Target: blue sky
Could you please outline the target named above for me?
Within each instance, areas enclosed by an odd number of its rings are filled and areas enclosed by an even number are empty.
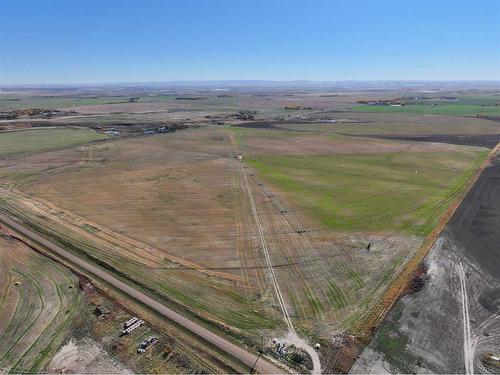
[[[500,79],[500,0],[421,0],[417,1],[359,0],[47,0],[0,0],[0,83],[60,83],[139,82],[182,80],[229,80],[238,79],[287,80],[387,80],[410,79],[426,80],[481,79]]]

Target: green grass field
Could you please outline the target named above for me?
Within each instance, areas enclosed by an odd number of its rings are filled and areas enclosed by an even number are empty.
[[[447,204],[438,205],[459,189],[471,175],[475,167],[486,155],[488,151],[468,150],[453,152],[421,152],[335,155],[297,156],[288,155],[256,156],[247,160],[271,186],[290,195],[290,199],[330,229],[345,231],[394,231],[409,222],[414,221],[405,231],[414,234],[426,234],[435,226],[440,214],[446,209]]]
[[[83,129],[78,129],[60,128],[58,129],[37,129],[31,130],[0,133],[0,156],[15,154],[26,154],[57,149],[86,143],[107,138],[105,134],[99,134],[91,130]]]
[[[500,106],[490,105],[483,105],[485,106],[469,104],[447,103],[433,105],[429,104],[410,104],[400,107],[396,106],[376,105],[359,105],[352,108],[353,110],[358,111],[376,113],[397,113],[439,115],[464,116],[476,116],[477,114],[488,115],[500,115]]]

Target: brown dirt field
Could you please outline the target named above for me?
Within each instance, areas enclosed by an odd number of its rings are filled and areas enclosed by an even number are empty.
[[[278,303],[271,284],[264,255],[256,236],[256,227],[241,173],[242,163],[235,157],[240,153],[235,140],[238,135],[233,129],[210,127],[180,131],[173,134],[122,140],[43,154],[43,168],[37,168],[36,159],[26,158],[6,163],[9,173],[16,173],[16,164],[33,174],[30,179],[11,179],[22,183],[17,187],[4,185],[2,205],[47,235],[59,238],[76,251],[107,264],[133,282],[156,291],[167,301],[183,308],[237,336],[257,340],[262,332],[277,332],[283,327]],[[378,241],[385,233],[336,233],[327,231],[317,221],[298,209],[287,195],[273,192],[273,198],[266,195],[268,187],[259,185],[258,177],[248,168],[250,187],[268,244],[271,260],[282,288],[285,301],[296,329],[309,335],[325,336],[348,328],[381,296],[393,274],[401,271],[404,263],[421,244],[422,238],[401,233],[386,241]],[[450,150],[459,146],[437,144],[431,145],[340,136],[297,134],[293,132],[267,138],[267,129],[263,136],[249,135],[243,145],[243,152],[288,153],[339,153]],[[367,252],[365,248],[368,241],[381,243]],[[67,164],[57,164],[60,157],[66,157]],[[280,207],[287,207],[287,215],[280,213]],[[50,169],[52,161],[61,168]],[[298,234],[296,229],[305,229],[306,233]]]
[[[173,137],[169,135],[106,143],[93,160],[53,174],[40,173],[36,182],[25,185],[21,188],[34,196],[9,187],[3,192],[9,196],[5,204],[17,214],[27,215],[44,230],[68,241],[103,261],[110,262],[128,275],[152,283],[155,290],[167,291],[167,295],[189,309],[193,306],[204,305],[195,312],[212,321],[258,327],[251,319],[263,319],[265,307],[241,295],[242,279],[239,259],[235,201],[237,185],[233,171],[236,162],[226,134],[211,130],[199,129],[194,137],[189,130]],[[264,327],[273,324],[273,313],[269,309]],[[240,318],[239,313],[249,318]]]
[[[60,172],[64,168],[75,166],[84,163],[88,161],[89,147],[98,147],[96,146],[80,146],[75,148],[69,148],[61,150],[38,153],[33,155],[18,157],[6,157],[0,158],[0,177],[3,183],[12,183],[21,184],[36,180],[41,174],[48,175]]]
[[[209,139],[202,135],[200,139],[190,139],[188,135],[181,135],[181,139],[169,137],[149,138],[133,140],[112,144],[108,150],[102,154],[103,161],[96,166],[82,167],[67,173],[61,173],[46,181],[35,184],[25,190],[79,215],[86,217],[119,233],[124,233],[177,256],[186,257],[209,267],[226,266],[237,266],[234,235],[236,229],[234,221],[234,187],[232,183],[231,159],[227,157],[230,150],[224,151],[225,137]]]
[[[229,324],[225,311],[229,308],[260,312],[267,311],[272,320],[277,318],[279,309],[270,285],[263,255],[255,240],[255,226],[238,168],[240,163],[233,157],[239,153],[231,144],[232,131],[221,129],[197,129],[175,134],[105,143],[89,160],[53,174],[42,173],[37,181],[8,192],[11,202],[47,230],[46,221],[61,236],[72,242],[77,237],[85,241],[88,251],[136,276],[150,280],[153,276],[155,287],[165,288],[166,283],[191,298],[181,302],[191,304],[194,296],[200,296],[206,307],[197,309],[199,314]],[[297,327],[321,334],[331,329],[343,329],[359,311],[358,301],[369,304],[374,296],[373,280],[381,280],[389,265],[406,256],[421,240],[401,235],[369,254],[360,250],[368,237],[364,234],[345,236],[328,232],[293,206],[285,196],[267,199],[255,179],[251,187],[268,240],[273,263],[277,265],[277,275],[283,284],[285,298]],[[354,138],[346,145],[337,139],[331,140],[340,146],[357,148]],[[301,150],[315,143],[313,137],[305,137]],[[277,204],[287,206],[290,211],[286,217],[280,214]],[[298,235],[294,232],[299,226],[307,228],[307,235]],[[378,146],[363,139],[368,148]],[[87,156],[91,153],[82,149],[80,153]],[[200,272],[187,271],[186,267]]]
[[[163,111],[167,112],[173,109],[184,109],[185,107],[182,102],[171,101],[163,103],[139,103],[141,102],[129,103],[103,104],[95,105],[85,105],[65,108],[65,110],[69,111],[73,110],[81,114],[97,114],[120,113],[136,113],[156,111]]]
[[[47,230],[79,246],[83,246],[88,252],[134,276],[146,280],[187,306],[203,304],[193,309],[199,314],[215,322],[224,322],[230,326],[240,320],[236,315],[228,320],[227,310],[231,308],[253,315],[267,313],[271,322],[279,317],[279,309],[272,290],[264,257],[255,237],[255,225],[239,172],[240,164],[235,157],[239,152],[230,141],[234,131],[221,128],[202,128],[183,131],[176,134],[108,142],[92,152],[86,145],[75,152],[72,167],[52,173],[41,172],[37,179],[16,189],[7,190],[11,205]],[[374,241],[384,234],[356,234],[346,235],[328,232],[315,221],[296,208],[286,195],[267,198],[263,189],[252,178],[251,187],[269,244],[272,261],[283,286],[285,299],[297,328],[321,334],[332,329],[340,330],[350,325],[353,318],[361,313],[360,306],[369,306],[384,286],[387,272],[396,272],[402,262],[420,243],[421,239],[401,234],[368,254],[362,248],[369,239]],[[245,138],[245,146],[254,150],[272,150],[276,152],[383,152],[410,148],[422,151],[456,147],[452,145],[425,145],[338,136],[334,137],[286,133],[286,137],[267,138],[254,136]],[[287,216],[280,214],[280,205],[289,209]],[[307,234],[299,235],[295,232],[299,227],[307,230]],[[45,155],[46,161],[56,160],[57,156]],[[25,159],[21,165],[29,165],[30,159]]]
[[[178,102],[158,103],[129,103],[101,105],[94,105],[65,108],[65,110],[74,110],[82,115],[109,115],[114,116],[118,119],[122,117],[139,117],[143,120],[156,121],[179,121],[188,119],[192,121],[208,121],[205,116],[222,115],[231,113],[231,107],[224,111],[217,108],[213,110],[209,108],[203,109],[196,108],[194,105],[190,106],[183,105],[182,101]],[[52,120],[55,123],[64,121],[64,118],[56,119]],[[134,122],[134,118],[129,120]],[[90,121],[93,118],[89,117]]]

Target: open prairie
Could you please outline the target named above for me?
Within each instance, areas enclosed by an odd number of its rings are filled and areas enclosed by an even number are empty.
[[[0,374],[221,374],[480,373],[500,374],[500,215],[500,48],[500,0],[440,1],[211,0],[100,0],[70,1],[0,0],[0,348]]]
[[[190,309],[209,321],[222,322],[239,334],[255,335],[263,329],[278,329],[281,319],[266,273],[264,255],[254,243],[255,230],[245,189],[243,173],[247,176],[270,247],[270,254],[296,326],[321,337],[324,326],[344,330],[371,303],[371,299],[390,279],[433,226],[451,195],[461,187],[485,154],[484,150],[448,145],[411,143],[306,133],[209,127],[187,130],[176,134],[117,141],[98,145],[92,160],[53,174],[42,174],[39,179],[5,191],[4,206],[10,210],[16,210],[51,235],[65,238],[78,250],[108,263],[115,269],[147,287],[161,292],[166,299]],[[375,243],[370,253],[365,249],[369,241]],[[244,154],[242,163],[236,156]]]
[[[428,116],[420,113],[360,113],[357,100],[385,100],[409,93],[295,91],[235,92],[224,94],[199,91],[148,94],[130,91],[119,96],[91,98],[68,93],[57,99],[41,95],[5,98],[1,104],[21,107],[31,100],[52,103],[45,107],[61,110],[48,119],[26,114],[0,122],[7,130],[0,133],[0,211],[20,220],[23,225],[201,325],[252,350],[264,350],[266,357],[278,359],[300,371],[316,369],[314,362],[295,362],[273,350],[272,338],[294,332],[308,343],[300,348],[306,351],[316,341],[323,345],[318,355],[324,371],[346,371],[356,356],[355,351],[346,360],[336,337],[342,337],[357,347],[355,336],[371,328],[373,310],[382,317],[393,302],[385,297],[394,284],[403,283],[399,277],[427,241],[451,205],[460,199],[500,135],[500,122],[487,117],[464,117],[451,113]],[[206,354],[199,367],[173,362],[162,368],[161,353],[155,353],[157,371],[176,372],[180,368],[235,369],[234,365],[212,365]],[[50,364],[58,368],[66,350],[76,350],[72,345],[87,347],[96,337],[90,335],[88,340],[76,337]],[[137,364],[124,362],[122,370],[135,369]],[[481,105],[484,96],[465,105]],[[108,354],[111,350],[105,340],[101,345]],[[171,345],[184,345],[185,338]],[[102,327],[108,331],[113,323]]]

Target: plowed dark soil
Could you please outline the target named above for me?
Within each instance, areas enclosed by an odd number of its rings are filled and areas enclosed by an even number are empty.
[[[415,141],[426,142],[446,143],[460,145],[475,146],[493,148],[500,142],[500,134],[443,134],[439,135],[410,135],[392,136],[394,135],[382,136],[376,135],[372,138]]]
[[[456,241],[460,243],[466,253],[466,256],[471,258],[481,266],[482,272],[487,272],[493,277],[500,282],[500,229],[500,157],[497,157],[490,167],[486,168],[461,205],[449,223],[449,229]]]

